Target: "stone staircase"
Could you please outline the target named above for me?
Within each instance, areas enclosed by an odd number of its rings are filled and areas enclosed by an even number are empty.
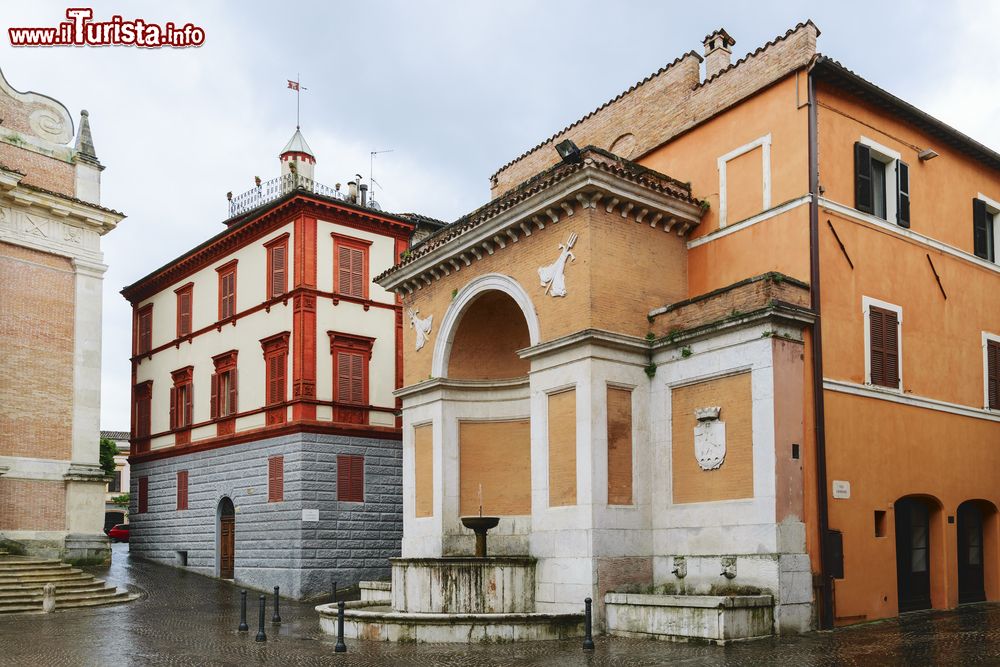
[[[0,613],[42,612],[43,589],[46,584],[53,583],[56,587],[56,610],[71,608],[90,607],[128,602],[137,598],[137,594],[122,592],[89,574],[60,561],[7,555],[3,552],[0,556]]]

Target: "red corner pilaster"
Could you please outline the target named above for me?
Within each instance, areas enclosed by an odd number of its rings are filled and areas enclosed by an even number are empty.
[[[293,311],[292,416],[293,420],[316,419],[316,407],[314,403],[301,401],[316,399],[316,297],[311,294],[296,293],[293,297]],[[317,219],[311,216],[302,215],[296,219],[294,229],[294,288],[317,288]]]

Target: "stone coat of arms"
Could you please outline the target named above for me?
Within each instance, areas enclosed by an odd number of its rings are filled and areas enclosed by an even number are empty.
[[[720,468],[724,462],[726,454],[726,440],[725,423],[719,420],[721,407],[695,408],[695,416],[698,421],[694,430],[694,443],[695,455],[701,469],[706,471]]]

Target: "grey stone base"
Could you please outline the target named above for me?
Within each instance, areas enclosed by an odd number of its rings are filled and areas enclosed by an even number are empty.
[[[65,539],[63,559],[68,561],[83,560],[95,560],[108,561],[111,557],[110,541],[108,537],[102,534],[68,534]]]
[[[400,441],[315,434],[294,434],[158,460],[133,464],[131,473],[130,550],[133,555],[212,576],[219,576],[219,503],[227,496],[235,506],[235,580],[239,585],[267,592],[280,585],[282,596],[304,599],[329,595],[333,579],[341,589],[356,585],[362,580],[389,578],[389,558],[399,555],[402,532],[402,450]],[[337,500],[337,455],[364,455],[364,502],[344,502]],[[281,502],[268,501],[268,458],[283,455],[284,466],[283,495]],[[177,510],[176,487],[177,471],[188,471],[188,510]],[[148,477],[148,512],[137,513],[138,479]],[[317,510],[319,521],[307,520]]]

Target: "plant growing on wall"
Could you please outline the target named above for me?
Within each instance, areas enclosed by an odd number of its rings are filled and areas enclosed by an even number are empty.
[[[119,495],[111,498],[111,502],[116,506],[128,509],[130,502],[130,492],[126,492]]]

